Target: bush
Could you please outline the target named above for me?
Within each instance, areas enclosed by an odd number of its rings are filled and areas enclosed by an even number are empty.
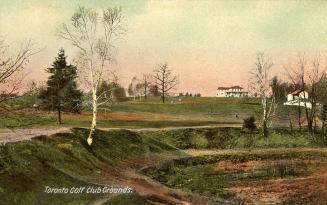
[[[253,131],[257,128],[255,122],[256,120],[254,116],[249,116],[251,117],[248,117],[243,120],[243,124],[242,128],[245,129],[249,129],[247,130]]]
[[[198,148],[207,148],[207,147],[209,143],[205,136],[195,133],[190,136],[190,142],[193,147]]]

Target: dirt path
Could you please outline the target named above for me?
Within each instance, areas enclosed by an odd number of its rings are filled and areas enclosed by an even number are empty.
[[[171,127],[153,128],[100,128],[98,129],[105,130],[118,130],[122,129],[134,131],[138,132],[147,131],[168,131],[172,130],[187,129],[194,128],[192,129],[201,128],[216,128],[229,127],[233,127],[238,128],[236,127],[241,127],[241,124],[218,124],[216,125],[212,125],[194,126],[179,126]]]
[[[51,135],[56,133],[69,132],[71,128],[65,127],[60,128],[56,127],[51,127],[47,128],[35,128],[19,129],[15,129],[9,130],[11,129],[1,130],[0,133],[0,143],[4,143],[13,142],[19,141],[28,140],[36,136],[45,135]]]
[[[14,129],[0,129],[0,143],[17,142],[17,141],[28,140],[36,136],[45,135],[50,135],[58,133],[67,132],[71,132],[69,131],[73,128],[71,127],[47,127],[43,128],[36,128]],[[197,126],[174,127],[154,128],[98,128],[101,130],[106,130],[104,131],[113,130],[121,130],[121,129],[133,131],[137,132],[150,131],[165,131],[182,129],[195,128],[208,128],[229,127],[240,127],[240,125],[236,124],[219,124],[219,125]]]
[[[115,170],[107,171],[102,171],[101,174],[102,182],[110,184],[115,184],[115,186],[128,187],[132,188],[133,191],[142,196],[148,201],[154,204],[181,205],[187,205],[196,204],[200,205],[205,204],[200,199],[193,197],[189,196],[189,194],[185,193],[180,190],[172,189],[146,176],[139,173],[140,168],[147,166],[152,165],[154,161],[163,163],[164,161],[168,161],[180,158],[179,156],[173,155],[169,156],[156,155],[152,156],[148,156],[144,158],[138,158],[128,162],[124,165],[118,166]],[[113,197],[117,196],[117,194],[109,194],[105,196],[94,201],[90,205],[99,205],[110,202]]]
[[[134,172],[127,172],[126,174],[127,178],[122,183],[131,187],[136,192],[143,196],[144,196],[149,200],[154,203],[159,203],[175,205],[187,205],[191,204],[190,202],[182,198],[186,198],[185,194],[180,191],[175,190],[167,187],[143,175],[138,174]]]

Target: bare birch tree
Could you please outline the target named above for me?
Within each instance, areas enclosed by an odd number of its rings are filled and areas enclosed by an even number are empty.
[[[7,45],[3,39],[0,39],[0,94],[1,94],[0,98],[0,102],[6,100],[8,96],[14,95],[19,89],[22,81],[22,77],[17,75],[25,68],[25,66],[28,64],[31,57],[41,50],[34,48],[34,45],[31,40],[27,40],[26,42],[21,44],[17,51],[14,52],[10,51],[11,49],[9,45]]]
[[[313,134],[314,128],[314,121],[317,110],[317,103],[318,95],[317,86],[322,79],[324,74],[322,71],[320,61],[320,57],[319,55],[312,60],[311,67],[308,62],[304,53],[298,53],[298,61],[295,68],[288,66],[288,68],[285,68],[289,79],[293,84],[296,89],[296,87],[303,91],[309,88],[309,96],[306,96],[306,92],[303,92],[302,100],[304,104],[304,108],[306,120],[309,132]],[[302,126],[301,119],[301,100],[299,95],[298,106],[298,116],[299,124],[300,130]]]
[[[262,131],[265,137],[268,137],[268,130],[270,126],[271,128],[272,122],[272,117],[274,116],[276,108],[277,108],[277,104],[270,85],[272,80],[271,71],[273,64],[270,59],[265,56],[264,53],[258,53],[254,69],[251,71],[250,88],[252,92],[257,93],[260,98],[261,98],[262,112],[261,125]]]
[[[300,53],[298,53],[298,60],[295,66],[295,69],[292,65],[284,66],[285,71],[286,70],[288,78],[293,85],[293,89],[297,89],[301,91],[305,91],[305,85],[306,87],[305,80],[306,62],[305,55]],[[297,111],[298,125],[299,129],[302,129],[302,115],[301,100],[300,95],[298,99]],[[305,100],[306,97],[309,97],[307,96],[305,96],[305,92],[303,92],[304,95],[302,100]]]
[[[99,102],[98,89],[106,73],[110,73],[110,64],[114,58],[112,57],[114,46],[112,45],[113,41],[118,40],[125,31],[121,8],[114,7],[105,9],[100,13],[93,9],[89,8],[79,7],[72,17],[69,23],[65,23],[59,28],[58,35],[62,38],[67,40],[72,43],[72,45],[79,49],[79,69],[82,69],[88,73],[86,80],[90,85],[92,93],[92,121],[89,134],[87,140],[88,144],[91,145],[93,141],[93,136],[97,123],[97,111],[102,102]]]
[[[154,74],[153,76],[154,80],[154,84],[158,86],[158,89],[160,93],[162,100],[163,103],[165,103],[165,99],[168,93],[177,86],[178,82],[178,77],[172,73],[172,70],[168,68],[168,67],[167,63],[163,64],[159,64],[157,68],[154,70]]]

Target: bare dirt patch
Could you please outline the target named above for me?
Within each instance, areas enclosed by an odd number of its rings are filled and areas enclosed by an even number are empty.
[[[293,159],[292,161],[288,160],[259,160],[261,161],[256,160],[252,160],[240,163],[235,163],[228,161],[222,161],[217,163],[215,167],[215,170],[218,171],[222,171],[241,170],[262,169],[265,168],[277,166],[291,164],[299,163],[300,162],[309,164],[310,163],[317,163],[317,161],[307,160],[295,160]]]
[[[226,170],[248,170],[252,169],[263,168],[274,165],[279,164],[286,164],[287,162],[287,160],[266,160],[256,161],[252,160],[250,161],[239,163],[235,163],[227,161],[222,161],[217,163],[215,167],[216,172],[217,171]]]
[[[327,152],[327,148],[304,148],[301,147],[297,148],[271,148],[267,149],[265,148],[245,149],[192,149],[182,150],[187,154],[193,156],[199,156],[212,155],[231,154],[239,154],[256,153],[275,152],[299,152],[299,153],[303,152],[312,151]]]
[[[311,176],[293,179],[285,179],[271,180],[258,183],[247,186],[234,187],[230,189],[239,195],[246,203],[251,204],[274,204],[283,203],[290,204],[288,203],[301,204],[326,204],[327,198],[327,163],[325,163],[320,165],[319,169]]]

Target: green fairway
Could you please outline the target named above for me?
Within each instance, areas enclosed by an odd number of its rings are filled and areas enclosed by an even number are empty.
[[[112,107],[112,111],[139,112],[161,113],[172,114],[186,115],[199,114],[207,115],[212,114],[229,114],[240,113],[238,114],[247,113],[252,113],[259,108],[259,100],[251,98],[226,98],[204,97],[180,97],[182,98],[174,97],[176,98],[171,98],[164,104],[160,103],[160,98],[151,98],[147,100],[132,100],[125,102],[115,103]]]
[[[164,104],[162,104],[159,97],[152,97],[147,100],[141,99],[131,100],[124,102],[115,102],[112,104],[103,106],[108,110],[100,109],[98,115],[98,127],[102,128],[111,127],[134,128],[143,128],[147,127],[154,128],[168,127],[189,126],[197,126],[223,124],[238,124],[240,127],[244,118],[255,115],[259,122],[260,116],[259,114],[261,107],[259,99],[255,98],[226,98],[204,97],[191,97],[171,98]],[[56,120],[56,114],[30,108],[33,102],[23,97],[6,103],[7,109],[12,110],[9,114],[4,111],[5,115],[0,116],[0,128],[46,127],[47,126],[58,126]],[[60,126],[65,126],[88,127],[92,117],[89,109],[86,107],[82,114],[76,114],[64,113],[62,118],[63,124]],[[286,106],[283,106],[279,108],[280,117],[275,119],[275,125],[284,127],[288,126],[288,120],[285,113]],[[289,108],[294,120],[296,111],[295,107]]]

